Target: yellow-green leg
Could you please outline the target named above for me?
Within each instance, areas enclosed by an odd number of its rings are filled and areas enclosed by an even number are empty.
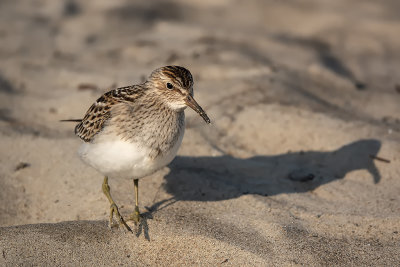
[[[105,175],[104,180],[102,186],[103,193],[105,194],[109,201],[111,205],[110,204],[110,208],[109,227],[111,228],[115,226],[121,225],[121,224],[125,226],[127,230],[132,232],[132,231],[129,226],[128,226],[119,212],[118,208],[111,196],[110,192],[110,188],[108,184],[108,177],[106,176]],[[114,223],[113,225],[113,218],[114,212],[116,216],[119,224],[115,225]]]
[[[135,200],[135,210],[133,214],[132,213],[128,220],[132,220],[136,225],[140,220],[140,214],[138,205],[139,201],[138,199],[139,199],[138,182],[139,180],[137,179],[132,180],[134,181]]]

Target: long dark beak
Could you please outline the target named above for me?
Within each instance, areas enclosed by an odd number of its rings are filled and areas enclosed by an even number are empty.
[[[211,122],[209,118],[202,108],[201,107],[194,99],[191,95],[188,95],[185,100],[186,104],[199,114],[208,124]]]

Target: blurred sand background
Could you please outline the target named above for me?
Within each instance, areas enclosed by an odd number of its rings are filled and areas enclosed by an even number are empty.
[[[398,266],[400,259],[400,2],[396,0],[366,1],[357,0],[251,1],[227,0],[175,1],[59,1],[41,0],[23,1],[1,0],[0,8],[0,266],[115,266],[119,265],[292,266],[384,266]],[[135,235],[117,229],[107,230],[108,202],[101,191],[102,176],[79,160],[76,152],[81,142],[73,133],[74,123],[59,123],[60,119],[81,118],[91,104],[106,90],[143,81],[153,69],[168,64],[182,65],[191,70],[195,80],[195,96],[214,123],[209,127],[193,110],[187,110],[187,130],[179,155],[171,165],[140,182],[140,207],[145,216]],[[132,180],[110,180],[111,191],[124,216],[132,213],[134,202]],[[376,160],[376,155],[391,162]]]

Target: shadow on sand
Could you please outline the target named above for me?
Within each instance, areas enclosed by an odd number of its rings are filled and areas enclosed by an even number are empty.
[[[308,151],[292,152],[280,155],[268,156],[257,156],[245,159],[236,158],[229,156],[207,157],[177,157],[169,166],[171,171],[165,177],[166,181],[164,185],[167,192],[174,196],[157,202],[150,207],[146,207],[147,211],[143,213],[141,222],[136,232],[137,237],[143,232],[146,239],[150,240],[147,219],[152,219],[156,212],[181,200],[190,201],[215,201],[236,198],[245,194],[256,194],[266,196],[276,195],[282,193],[298,193],[311,191],[322,185],[345,177],[347,173],[357,170],[367,170],[371,175],[375,184],[380,181],[381,176],[373,160],[381,148],[381,142],[373,139],[361,140],[343,146],[333,151],[324,152],[316,151]]]
[[[257,194],[265,196],[276,195],[282,193],[295,193],[311,191],[322,185],[345,177],[348,172],[366,169],[371,175],[376,184],[380,181],[381,176],[372,159],[380,150],[381,144],[379,140],[370,139],[368,140],[360,140],[343,146],[333,151],[324,152],[316,151],[308,151],[292,152],[280,155],[266,156],[258,156],[242,159],[229,156],[207,157],[177,157],[170,165],[171,172],[165,176],[166,182],[165,187],[168,193],[174,194],[174,200],[203,201],[214,201],[235,198],[245,194]]]

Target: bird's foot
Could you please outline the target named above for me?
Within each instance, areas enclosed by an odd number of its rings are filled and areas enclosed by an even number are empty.
[[[118,226],[123,225],[128,231],[132,232],[131,228],[127,225],[125,221],[119,212],[118,208],[116,204],[111,204],[110,209],[109,227],[111,228],[116,227],[120,227]],[[118,223],[114,223],[113,221],[113,217],[114,213],[116,216],[116,220],[117,218]]]
[[[136,205],[134,213],[131,214],[127,220],[129,221],[133,221],[136,226],[139,222],[141,217],[140,211],[139,213],[139,209]]]

